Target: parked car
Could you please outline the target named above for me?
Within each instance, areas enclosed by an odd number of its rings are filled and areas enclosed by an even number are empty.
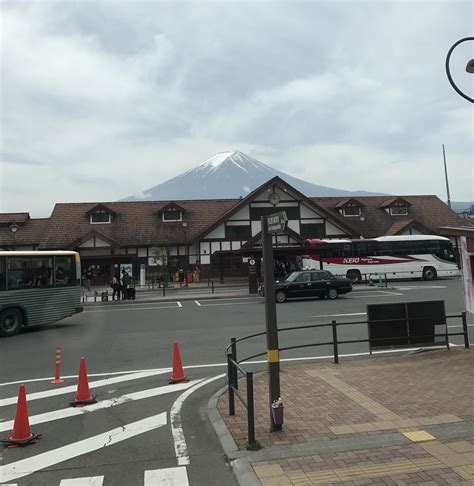
[[[307,271],[296,271],[292,273],[283,281],[277,281],[275,285],[276,299],[277,303],[284,303],[288,298],[297,297],[319,297],[334,300],[341,294],[345,294],[352,291],[352,284],[350,280],[346,278],[336,278],[331,272],[322,270],[311,270]],[[264,296],[264,285],[262,284],[259,290],[260,295]]]

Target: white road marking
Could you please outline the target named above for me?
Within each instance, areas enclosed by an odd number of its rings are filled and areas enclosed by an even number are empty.
[[[449,325],[446,327],[451,328],[460,328],[464,327],[460,324],[458,325]],[[467,327],[474,327],[474,324],[468,324]]]
[[[69,479],[64,479],[61,481],[59,486],[102,486],[103,484],[104,476],[96,476],[94,477],[89,477]]]
[[[162,370],[156,371],[151,370],[139,373],[133,373],[128,375],[105,379],[92,382],[89,383],[89,388],[95,388],[128,381],[135,380],[152,376],[163,374],[167,372]],[[27,395],[27,401],[31,401],[64,394],[76,392],[77,385],[71,385],[40,392],[32,393]],[[0,400],[0,407],[9,405],[16,404],[17,400],[17,396],[1,399]]]
[[[259,296],[250,296],[246,297],[234,297],[224,298],[220,298],[217,300],[223,301],[242,300],[247,300],[256,299],[263,300],[263,298]],[[216,300],[217,299],[200,299],[200,302],[212,302]]]
[[[311,316],[311,318],[326,317],[334,317],[351,316],[366,315],[366,312],[358,312],[360,313],[355,313],[337,314],[323,315],[319,315]]]
[[[58,410],[35,415],[29,417],[29,424],[32,425],[58,420],[78,415],[85,414],[117,406],[128,402],[140,400],[185,390],[201,382],[204,379],[200,379],[187,383],[173,384],[140,391],[128,394],[115,398],[101,401],[86,407],[70,407]],[[0,432],[12,430],[14,421],[9,421],[0,423]]]
[[[395,289],[398,290],[409,290],[428,289],[441,289],[448,288],[445,286],[427,286],[419,285],[421,286],[402,287],[404,286],[398,287],[399,286],[393,288]]]
[[[167,424],[167,412],[156,415],[113,429],[101,434],[43,453],[8,464],[0,467],[0,477],[2,481],[7,481],[16,480],[34,473],[38,471],[57,464],[120,442],[146,432],[154,430]]]
[[[140,307],[136,306],[129,308],[104,309],[100,310],[85,310],[84,313],[93,313],[116,312],[120,312],[133,311],[146,310],[169,309],[175,309],[183,306],[181,305],[176,305],[172,306],[168,306],[150,307],[152,306],[146,307]]]
[[[182,466],[170,468],[145,471],[144,478],[144,486],[188,486],[189,484],[187,472],[186,467]]]
[[[220,306],[239,305],[259,304],[261,303],[259,302],[253,301],[249,301],[247,302],[236,302],[216,303],[212,303],[201,305],[201,307],[207,307]]]
[[[197,300],[194,301],[197,306],[201,306],[201,303]]]
[[[176,399],[170,411],[170,421],[174,443],[175,451],[179,466],[190,464],[190,461],[181,421],[181,408],[185,400],[189,396],[195,391],[211,382],[221,378],[225,376],[225,374],[221,374],[201,382],[183,393]]]
[[[364,296],[354,296],[346,297],[346,298],[350,299],[354,299],[371,298],[385,298],[390,297],[387,295],[368,295]],[[404,294],[391,293],[389,294],[396,295],[402,295]]]
[[[177,301],[178,307],[183,307],[180,301]]]

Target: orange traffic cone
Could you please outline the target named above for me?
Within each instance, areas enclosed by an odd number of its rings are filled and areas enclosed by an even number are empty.
[[[81,356],[80,363],[80,368],[78,380],[77,390],[76,397],[74,401],[69,404],[75,406],[79,406],[91,404],[98,402],[90,393],[87,375],[85,362],[85,358]]]
[[[184,373],[179,350],[178,344],[175,340],[173,351],[173,370],[172,375],[169,380],[170,384],[176,383],[185,382],[189,381],[187,377],[184,374]]]
[[[10,447],[26,445],[37,442],[41,435],[35,435],[30,431],[29,421],[26,398],[25,386],[21,383],[18,396],[17,407],[14,422],[13,430],[8,440],[0,441]]]

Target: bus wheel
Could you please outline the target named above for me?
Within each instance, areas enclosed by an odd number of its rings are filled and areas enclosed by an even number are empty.
[[[361,275],[359,271],[357,270],[349,270],[346,275],[346,279],[347,277],[353,284],[357,283],[361,281]]]
[[[23,316],[19,309],[14,308],[3,310],[0,314],[0,336],[12,336],[19,333],[20,330],[23,323]]]
[[[276,292],[276,302],[279,303],[283,303],[285,302],[287,297],[285,292],[280,290]]]
[[[432,280],[436,278],[437,276],[437,274],[436,270],[432,267],[425,267],[423,270],[423,279],[426,280]]]

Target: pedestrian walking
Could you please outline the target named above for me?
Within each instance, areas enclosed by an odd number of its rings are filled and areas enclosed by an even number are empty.
[[[122,270],[122,299],[124,300],[128,300],[128,291],[131,280],[130,276],[126,270]]]
[[[112,296],[112,300],[120,300],[120,296],[121,288],[120,281],[118,277],[119,276],[114,275],[111,282],[111,287],[113,290]]]

